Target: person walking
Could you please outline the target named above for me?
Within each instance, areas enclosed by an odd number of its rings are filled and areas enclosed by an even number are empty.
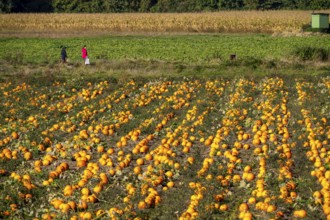
[[[85,66],[86,65],[90,64],[89,61],[87,50],[86,45],[82,48],[82,57],[84,61]]]
[[[67,57],[66,47],[63,46],[61,51],[61,55],[62,63],[66,63]]]

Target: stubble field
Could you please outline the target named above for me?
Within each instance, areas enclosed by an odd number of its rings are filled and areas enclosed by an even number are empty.
[[[0,36],[45,36],[49,37],[82,36],[93,36],[102,34],[129,33],[151,33],[155,34],[182,33],[270,33],[281,34],[286,33],[297,34],[301,33],[303,26],[310,24],[311,15],[312,11],[286,11],[230,11],[195,13],[125,13],[103,14],[22,14],[0,14]],[[329,9],[319,12],[330,13]]]

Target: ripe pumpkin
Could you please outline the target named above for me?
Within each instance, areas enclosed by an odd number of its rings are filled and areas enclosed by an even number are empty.
[[[307,216],[307,212],[304,210],[295,210],[293,214],[295,216],[293,217],[301,218],[305,218]]]
[[[138,158],[136,161],[137,165],[143,165],[144,163],[144,162],[143,158]]]

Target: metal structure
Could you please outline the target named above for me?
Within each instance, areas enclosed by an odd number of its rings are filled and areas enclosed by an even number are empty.
[[[329,29],[329,14],[325,13],[313,13],[312,16],[312,23],[311,25],[312,29]]]

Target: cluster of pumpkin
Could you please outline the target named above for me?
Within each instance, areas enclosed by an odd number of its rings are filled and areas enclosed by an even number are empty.
[[[40,173],[41,167],[42,166],[47,166],[51,164],[51,163],[57,158],[48,154],[43,158],[42,162],[39,160],[35,161],[35,170],[39,171]],[[77,161],[77,167],[81,167],[86,165],[86,160],[80,158],[89,158],[90,160],[90,155],[86,155],[86,151],[81,151],[83,152],[78,152],[80,156],[74,156]],[[50,172],[50,176],[49,180],[47,180],[43,181],[44,185],[48,185],[52,183],[53,179],[60,175],[62,169],[58,167],[55,170]],[[47,134],[55,132],[60,129],[64,131],[63,126],[57,125],[59,124],[54,124],[51,129],[48,130],[43,132],[43,134]],[[88,136],[86,131],[82,130],[78,136],[86,139],[90,136]],[[71,187],[66,187],[64,191],[65,196],[66,195],[70,195],[72,193],[68,193],[73,188]],[[55,146],[56,150],[63,149],[63,146],[60,144],[56,144]],[[173,108],[176,109],[183,106],[181,102],[183,101],[179,102],[178,101],[178,106],[174,105]],[[165,125],[167,120],[174,116],[167,117],[164,122],[164,119],[161,124]],[[137,160],[137,164],[139,165],[143,165],[143,162],[140,162],[141,158]],[[174,183],[169,181],[168,186],[169,187],[173,187]],[[120,139],[122,142],[126,142],[125,138]],[[86,91],[88,90],[84,90],[84,91],[85,97],[87,93]],[[159,131],[160,126],[158,126],[156,131]],[[141,153],[144,153],[145,150],[140,150]],[[111,175],[115,174],[110,171],[109,171]],[[168,171],[167,173],[169,177],[170,176],[171,176]],[[123,144],[119,147],[125,146],[125,144]],[[183,94],[180,92],[178,92],[178,94]],[[63,208],[67,211],[69,209]],[[135,137],[138,135],[132,135]],[[177,163],[175,167],[178,167]],[[150,158],[150,153],[148,157]],[[137,170],[141,170],[139,169],[134,169]],[[133,138],[133,140],[135,139],[137,138]],[[103,150],[99,150],[97,151],[101,151]],[[141,148],[144,149],[145,147]],[[33,121],[32,118],[31,121]],[[68,124],[71,125],[71,123]],[[190,144],[187,145],[190,146]],[[117,153],[120,154],[120,152]],[[166,158],[165,161],[167,161]],[[91,130],[93,129],[88,129]],[[107,132],[102,132],[105,133]],[[48,142],[50,141],[45,141]],[[39,147],[42,148],[44,147]],[[51,148],[46,148],[49,149]],[[81,156],[83,157],[78,157]],[[165,156],[160,156],[163,157]],[[79,165],[82,164],[84,165]],[[69,206],[64,206],[67,207]]]
[[[287,119],[291,116],[287,111],[287,93],[282,91],[284,90],[283,86],[284,82],[280,79],[268,79],[263,86],[262,93],[265,97],[265,100],[261,102],[256,106],[262,113],[260,119],[256,120],[255,124],[252,129],[252,132],[255,133],[253,142],[255,146],[254,152],[259,158],[259,173],[257,174],[256,187],[252,192],[252,196],[247,203],[255,205],[255,209],[263,211],[268,213],[272,213],[277,210],[277,206],[274,204],[277,198],[288,200],[288,184],[282,184],[285,186],[280,189],[280,194],[278,197],[270,194],[272,192],[264,188],[268,185],[266,180],[267,170],[267,160],[270,154],[276,153],[282,159],[278,160],[280,169],[279,170],[279,175],[278,179],[283,182],[285,177],[290,180],[292,177],[290,170],[290,166],[292,166],[291,153],[289,146],[287,143],[290,136],[289,131],[286,126]],[[278,217],[284,216],[282,211],[279,211],[274,215]],[[276,97],[280,94],[279,98]],[[294,189],[293,186],[290,190]]]
[[[0,162],[23,159],[34,168],[26,175],[22,171],[12,172],[10,176],[29,192],[36,188],[45,192],[52,190],[56,181],[66,182],[56,196],[48,199],[54,211],[44,214],[41,218],[48,219],[70,214],[72,219],[89,219],[97,217],[123,218],[127,216],[139,217],[139,213],[158,208],[168,195],[184,187],[189,188],[193,192],[183,204],[179,218],[186,219],[204,218],[209,206],[216,215],[224,217],[237,206],[239,212],[238,217],[242,219],[251,219],[257,215],[277,218],[284,217],[305,217],[308,213],[303,209],[298,209],[291,213],[276,204],[279,199],[289,206],[297,206],[299,185],[295,183],[293,149],[298,146],[289,122],[294,120],[289,109],[290,95],[286,90],[284,80],[279,78],[267,78],[258,83],[244,79],[234,81],[232,86],[228,81],[220,80],[206,81],[204,85],[197,80],[187,81],[163,81],[146,83],[141,87],[131,81],[109,94],[111,87],[107,81],[95,85],[89,84],[79,91],[72,89],[69,94],[58,91],[50,104],[44,93],[36,92],[37,96],[29,98],[30,106],[38,106],[49,111],[49,115],[44,116],[38,111],[23,120],[8,117],[5,121],[10,124],[10,128],[1,125]],[[314,84],[295,83],[303,120],[297,121],[307,132],[300,138],[307,138],[304,145],[307,150],[307,158],[313,162],[315,169],[311,174],[316,177],[323,189],[313,192],[315,202],[322,205],[324,214],[328,216],[330,204],[329,182],[330,174],[325,165],[329,160],[328,141],[323,135],[330,135],[327,118],[323,117],[317,122],[305,105],[311,95],[307,87],[314,88]],[[96,208],[103,202],[102,197],[117,181],[124,183],[122,198],[112,197],[115,202],[106,209]],[[1,87],[3,91],[8,90],[5,106],[13,108],[13,102],[18,100],[20,92],[31,92],[34,88],[25,84],[9,90],[11,84]],[[239,203],[230,201],[235,190],[244,187],[250,188],[251,194],[245,193]],[[191,172],[192,167],[200,166],[194,172],[196,181],[186,182],[180,178],[182,173]],[[279,185],[273,188],[269,187],[269,174],[275,171],[271,166],[277,167],[276,175]],[[27,140],[30,128],[40,132],[41,141]],[[48,178],[38,181],[32,181],[31,175],[48,172]],[[7,169],[0,169],[0,178],[6,178]],[[329,80],[324,79],[324,89],[329,92]],[[204,125],[212,118],[212,127],[205,129]],[[277,164],[269,164],[270,157],[277,158]],[[75,179],[69,183],[66,179],[69,173]],[[56,83],[53,87],[62,88],[66,84]],[[46,129],[43,123],[52,118],[57,120],[51,120]],[[18,206],[12,205],[10,208],[13,214]],[[209,196],[208,190],[212,195],[212,201],[205,201]],[[196,153],[202,157],[201,161],[196,160]],[[30,192],[24,195],[33,198]],[[142,116],[135,114],[143,110]],[[60,118],[62,112],[68,115]],[[133,126],[126,130],[132,121]],[[4,210],[3,214],[11,214]],[[14,90],[16,95],[10,95]]]
[[[140,131],[139,129],[135,129],[135,131],[131,132],[127,135],[121,137],[119,141],[116,144],[119,150],[117,155],[119,163],[115,170],[111,169],[109,170],[109,174],[112,176],[119,172],[123,169],[128,166],[131,161],[131,157],[128,153],[123,161],[122,159],[125,153],[122,149],[127,145],[128,140],[137,141]],[[147,142],[153,139],[153,135],[148,136],[137,144],[135,148],[132,150],[133,154],[146,153],[147,149]],[[88,139],[94,134],[99,132],[101,129],[103,134],[107,132],[103,132],[102,126],[96,126],[94,130],[90,125],[88,130],[81,130],[79,134],[80,139]],[[108,148],[107,154],[103,154],[99,160],[101,164],[106,165],[110,165],[111,168],[113,164],[109,156],[113,156],[114,150],[113,148]],[[88,155],[86,151],[84,150],[76,153],[74,157],[77,161],[77,165],[82,163],[79,161],[84,161],[82,167],[85,166],[87,161],[90,159],[91,155]],[[93,175],[93,171],[88,169],[91,163],[87,163],[87,167],[84,171],[84,175],[78,184],[82,185],[86,183]],[[154,197],[154,193],[150,193],[146,198],[141,204],[145,204],[149,206],[154,202],[158,203],[160,196]],[[140,166],[144,164],[144,160],[142,158],[138,158],[136,161],[137,166],[133,169],[136,174],[138,174],[142,171]],[[163,118],[162,124],[166,125],[166,121],[172,118],[174,114],[168,114],[164,120]],[[69,195],[68,191],[72,192],[69,190],[76,189],[68,186],[64,190],[64,194]],[[100,153],[104,151],[104,147],[98,145],[97,150]],[[144,156],[147,161],[152,159],[151,153]],[[101,191],[102,189],[99,185],[94,188],[94,191]],[[129,202],[129,196],[128,195],[124,201]],[[169,187],[173,187],[173,182],[168,184]],[[144,207],[144,205],[139,205],[140,208]],[[97,172],[94,169],[94,176]],[[152,187],[148,190],[151,191]],[[91,135],[87,134],[91,132]],[[155,180],[153,183],[156,184]],[[90,149],[85,149],[90,151]],[[86,156],[88,160],[86,161]],[[167,173],[169,176],[171,174]],[[151,168],[148,169],[151,170]]]
[[[307,138],[303,146],[309,150],[306,153],[307,158],[314,165],[314,169],[311,172],[311,176],[315,177],[322,188],[320,190],[314,191],[313,196],[315,204],[322,205],[323,211],[329,220],[330,216],[330,170],[328,170],[327,165],[330,161],[329,141],[330,137],[330,127],[328,124],[328,119],[325,117],[317,117],[313,114],[309,108],[310,106],[306,105],[313,97],[312,95],[308,95],[308,90],[313,89],[313,85],[305,82],[296,82],[296,88],[298,92],[300,101],[299,103],[302,107],[301,112],[303,119],[297,122],[302,125],[306,131],[305,135]],[[327,94],[330,95],[330,80],[328,79],[322,83]]]
[[[238,175],[231,176],[235,167],[236,162],[239,164],[238,152],[236,148],[228,149],[229,147],[226,143],[222,143],[232,130],[235,129],[236,122],[232,120],[236,112],[228,109],[223,120],[224,126],[220,127],[216,132],[216,135],[211,135],[206,138],[202,136],[199,141],[206,147],[209,157],[205,157],[202,163],[202,167],[197,171],[196,175],[200,178],[205,178],[205,180],[209,182],[214,179],[224,187],[229,187],[232,181],[238,183],[242,178]],[[189,187],[194,190],[194,194],[190,198],[190,202],[187,209],[183,213],[179,219],[194,219],[199,217],[198,207],[206,192],[206,188],[200,183],[189,182]],[[229,163],[227,163],[227,176],[219,175],[215,177],[209,173],[210,169],[215,165],[218,158],[223,156],[228,159]],[[223,190],[222,192],[218,193],[214,196],[215,202],[210,206],[214,209],[224,212],[229,210],[229,205],[223,202],[229,190]],[[191,123],[195,126],[203,123],[204,118],[214,109],[214,103],[212,103],[208,110],[202,112],[201,116],[197,117],[197,112],[196,107],[193,107],[192,111],[187,113],[187,119],[197,119]],[[223,95],[224,87],[227,83],[224,81],[215,81],[207,84],[206,89],[220,97]],[[229,102],[233,104],[238,97],[237,95],[233,95]],[[194,158],[188,157],[187,161],[194,164]],[[223,165],[218,165],[219,173],[223,169]]]
[[[137,208],[141,210],[156,206],[161,202],[161,197],[157,190],[158,186],[162,186],[162,190],[165,191],[176,186],[173,180],[175,171],[180,169],[180,164],[172,160],[171,157],[175,158],[177,154],[174,152],[174,148],[179,147],[179,143],[187,143],[186,137],[185,139],[178,138],[175,142],[175,138],[178,134],[180,128],[177,128],[173,133],[169,132],[167,134],[167,138],[163,138],[160,144],[153,149],[149,151],[148,143],[154,139],[154,135],[150,134],[136,144],[132,151],[133,155],[137,155],[142,154],[143,156],[136,159],[136,165],[134,168],[134,173],[141,177],[142,182],[140,186],[141,195],[146,197],[144,199],[139,201]],[[155,132],[160,132],[170,121],[174,117],[174,113],[169,113],[163,116],[160,123],[156,124],[155,128]],[[191,92],[187,87],[181,87],[169,98],[172,100],[177,100],[177,95],[184,95]],[[135,207],[131,204],[129,204],[131,198],[134,194],[130,193],[128,189],[128,195],[124,198],[126,203],[128,203],[127,207],[130,211]],[[177,105],[171,105],[174,110],[188,105],[182,105],[182,103],[178,101]],[[157,109],[164,109],[169,107],[165,102]],[[161,168],[165,166],[172,167],[172,170],[165,171]],[[130,137],[134,142],[134,135]],[[146,166],[146,169],[142,169],[141,166]],[[134,189],[139,187],[137,186],[133,186]],[[148,127],[151,123],[147,123]]]

